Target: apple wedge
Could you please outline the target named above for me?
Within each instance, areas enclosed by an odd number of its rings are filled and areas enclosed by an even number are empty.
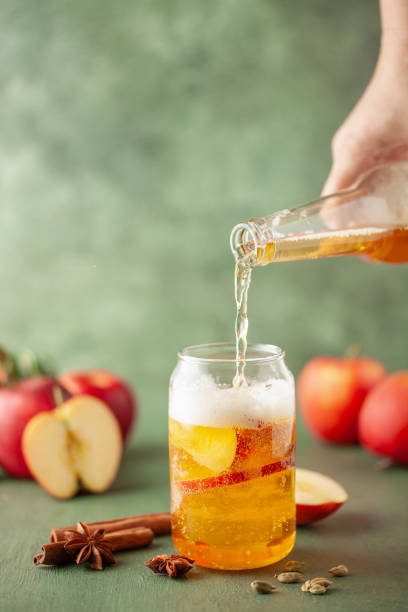
[[[324,518],[337,510],[348,499],[348,495],[344,488],[333,479],[318,472],[305,469],[296,469],[296,521],[297,525],[303,525],[311,523]]]
[[[29,421],[23,432],[22,447],[24,458],[35,480],[49,493],[57,498],[68,499],[74,496],[81,487],[91,492],[98,493],[107,489],[113,481],[119,468],[122,452],[122,439],[118,423],[111,411],[103,402],[93,397],[84,395],[75,397],[67,401],[53,411],[38,414]]]
[[[194,460],[200,465],[208,468],[214,472],[219,473],[228,469],[234,460],[236,454],[237,442],[237,438],[234,428],[228,428],[208,427],[195,425],[193,426],[173,421],[170,431],[170,443],[181,448],[191,455]]]

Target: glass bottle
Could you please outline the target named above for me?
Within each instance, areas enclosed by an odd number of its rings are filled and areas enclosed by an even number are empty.
[[[376,260],[388,263],[404,263],[408,261],[408,159],[378,165],[360,176],[354,185],[349,188],[319,199],[291,210],[283,210],[262,218],[253,218],[234,227],[231,234],[231,248],[238,261],[247,261],[250,266],[262,265],[277,262],[347,255],[366,255]]]

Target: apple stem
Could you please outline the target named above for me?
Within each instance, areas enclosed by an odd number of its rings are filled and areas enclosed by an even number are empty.
[[[54,376],[54,369],[37,356],[33,351],[27,349],[23,351],[12,353],[0,345],[0,386],[7,386],[13,384],[18,381],[35,376],[45,375]]]
[[[354,343],[350,345],[349,346],[345,352],[344,357],[350,359],[354,359],[360,356],[362,351],[362,345],[359,343]]]
[[[53,399],[54,397],[55,406],[57,407],[61,406],[64,401],[64,400],[61,388],[57,385],[54,385],[53,390]]]
[[[18,373],[18,368],[15,356],[4,348],[0,346],[0,386],[7,386],[15,382],[19,378]]]

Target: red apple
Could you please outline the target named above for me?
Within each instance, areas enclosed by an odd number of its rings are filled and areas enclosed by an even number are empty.
[[[298,381],[298,393],[299,403],[304,422],[311,432],[320,438],[331,442],[342,443],[354,443],[358,441],[357,428],[358,415],[364,400],[370,390],[386,377],[386,368],[378,361],[367,357],[347,358],[338,358],[330,356],[324,356],[313,359],[301,371]]]
[[[46,411],[53,410],[56,406],[54,394],[55,388],[61,388],[56,380],[50,377],[40,376],[26,379],[8,387],[0,388],[0,464],[10,475],[21,478],[30,477],[30,473],[23,456],[21,446],[23,430],[30,419],[37,414]],[[69,397],[69,393],[63,390],[63,398]]]
[[[408,370],[392,374],[371,391],[363,405],[359,417],[358,428],[359,438],[361,442],[367,449],[390,458],[399,463],[408,464]]]
[[[35,479],[48,493],[60,499],[70,499],[82,488],[94,493],[105,491],[113,481],[118,471],[122,454],[122,438],[118,422],[107,405],[94,397],[83,395],[70,399],[54,410],[36,415],[29,421],[24,430],[22,440],[22,448],[26,462]]]
[[[341,485],[331,478],[315,471],[297,468],[296,471],[296,521],[297,525],[302,525],[311,523],[326,517],[335,511],[348,499],[348,495]]]
[[[124,441],[129,434],[132,426],[136,419],[138,407],[137,401],[135,396],[127,383],[114,374],[104,370],[91,370],[87,371],[69,371],[59,376],[60,383],[74,396],[86,394],[98,398],[108,405],[118,420],[122,435]]]

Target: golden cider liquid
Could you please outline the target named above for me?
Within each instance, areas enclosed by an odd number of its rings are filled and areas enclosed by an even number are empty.
[[[283,419],[270,423],[259,423],[257,427],[212,427],[184,424],[169,418],[171,504],[172,516],[172,538],[176,551],[195,560],[198,565],[225,570],[240,570],[266,566],[284,558],[292,549],[295,539],[295,472],[294,468],[295,436],[295,419]]]
[[[386,263],[408,263],[408,228],[404,227],[389,229],[375,228],[360,228],[340,230],[325,231],[314,233],[293,234],[278,238],[276,242],[272,242],[263,247],[258,248],[256,260],[256,265],[266,265],[273,262],[279,262],[349,255],[366,255],[375,260]]]

